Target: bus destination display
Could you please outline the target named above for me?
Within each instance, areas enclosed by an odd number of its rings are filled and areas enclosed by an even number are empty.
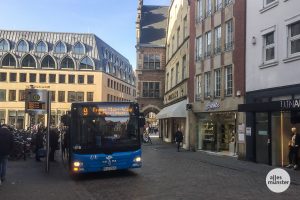
[[[127,116],[132,112],[132,108],[131,108],[127,106],[123,106],[115,107],[111,106],[99,107],[100,106],[95,107],[91,106],[93,107],[82,107],[82,112],[80,113],[84,116],[96,115],[103,116]]]

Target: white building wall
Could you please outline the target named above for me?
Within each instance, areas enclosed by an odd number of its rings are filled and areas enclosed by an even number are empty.
[[[275,0],[269,8],[264,8],[264,0],[248,0],[247,3],[246,48],[246,92],[295,84],[300,84],[300,56],[293,57],[294,61],[290,61],[288,54],[288,44],[287,40],[288,36],[288,24],[300,21],[300,0]],[[263,66],[263,34],[271,27],[275,28],[275,64],[272,66]]]

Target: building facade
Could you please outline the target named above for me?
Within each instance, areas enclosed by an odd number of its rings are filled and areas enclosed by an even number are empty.
[[[193,49],[191,52],[194,42],[194,38],[192,33],[194,33],[194,26],[189,25],[194,18],[194,0],[187,1],[181,0],[172,0],[168,13],[168,21],[166,43],[166,63],[165,82],[164,109],[159,112],[158,117],[160,120],[160,132],[162,132],[164,141],[169,142],[173,142],[175,133],[179,127],[184,134],[183,145],[184,148],[189,149],[190,142],[191,138],[189,127],[188,113],[186,110],[186,106],[189,101],[189,95],[193,95],[193,80],[191,85],[190,79],[194,79],[192,75],[194,66]]]
[[[299,121],[300,86],[299,75],[300,71],[299,67],[300,63],[300,7],[298,1],[284,0],[256,0],[252,1],[247,1],[247,35],[246,46],[247,50],[246,57],[246,103],[239,106],[239,110],[247,113],[246,118],[246,159],[271,165],[282,166],[288,163],[288,142],[290,139],[291,127],[295,126],[299,133],[300,128]],[[279,16],[278,13],[284,13]]]
[[[137,82],[137,102],[139,103],[141,110],[152,125],[156,125],[157,121],[155,116],[163,107],[163,102],[165,83],[165,67],[166,59],[165,57],[166,31],[168,11],[168,6],[157,6],[143,5],[143,0],[139,0],[138,10],[137,10],[136,33],[137,43],[136,47],[137,57],[137,66],[136,70]]]
[[[196,125],[195,130],[196,134],[195,141],[194,140],[196,149],[210,151],[221,152],[227,155],[236,155],[238,152],[240,157],[244,157],[245,141],[242,135],[245,126],[244,113],[238,113],[238,104],[244,103],[245,87],[245,46],[246,0],[196,0],[195,13],[196,18],[194,22],[196,28],[195,49],[195,73],[194,77],[195,85],[195,96],[193,106],[193,110],[195,117]]]
[[[58,124],[60,120],[60,116],[69,110],[72,102],[85,101],[134,101],[136,93],[135,83],[136,79],[129,61],[123,56],[96,36],[93,34],[69,33],[18,31],[0,30],[0,122],[13,125],[17,128],[26,128],[29,124],[29,116],[25,113],[24,92],[26,88],[33,87],[39,89],[45,89],[51,91],[52,96],[51,113],[51,124]],[[35,116],[35,123],[45,123],[46,117],[44,115]]]

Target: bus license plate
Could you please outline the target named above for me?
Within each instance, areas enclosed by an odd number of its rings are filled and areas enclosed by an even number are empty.
[[[104,166],[103,171],[109,171],[116,170],[118,168],[116,166],[113,166],[109,167],[105,167]]]

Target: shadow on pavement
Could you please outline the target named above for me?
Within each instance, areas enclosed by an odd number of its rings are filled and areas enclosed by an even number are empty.
[[[130,170],[118,170],[116,171],[101,172],[93,173],[82,174],[74,175],[73,174],[72,179],[76,181],[88,181],[98,179],[112,179],[116,178],[133,177],[137,177],[138,175],[138,174]]]

